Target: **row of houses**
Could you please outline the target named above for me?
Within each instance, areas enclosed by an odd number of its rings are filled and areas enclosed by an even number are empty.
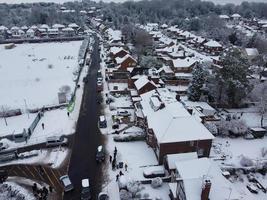
[[[116,31],[109,30],[106,33],[109,51],[108,52],[108,60],[105,74],[109,82],[113,76],[113,82],[124,82],[127,80],[128,86],[126,89],[134,105],[135,121],[136,125],[143,127],[146,133],[146,142],[153,150],[158,160],[159,165],[163,166],[170,176],[170,180],[168,184],[170,189],[170,199],[175,200],[222,200],[227,197],[231,200],[240,199],[239,194],[233,189],[233,185],[226,178],[228,173],[222,171],[215,162],[209,158],[212,144],[214,137],[203,124],[206,121],[211,121],[218,120],[216,117],[216,110],[205,102],[192,102],[188,100],[181,99],[180,94],[169,88],[164,76],[181,72],[180,66],[186,66],[186,63],[195,63],[188,56],[188,52],[178,54],[184,57],[173,57],[173,64],[168,66],[164,65],[161,69],[140,67],[138,65],[138,61],[132,57],[129,49],[122,45],[117,45],[124,42],[120,34]],[[124,73],[125,76],[119,76],[118,73]],[[117,42],[111,42],[115,37]],[[173,51],[168,49],[169,54]],[[151,24],[151,26],[156,26],[156,24]],[[178,59],[183,60],[180,63]]]
[[[50,27],[50,26],[46,24],[38,25],[40,26],[33,25],[29,27],[28,26],[24,26],[20,27],[14,26],[10,28],[8,28],[4,26],[0,26],[0,35],[5,39],[9,39],[16,38],[14,39],[30,38],[34,38],[39,37],[37,38],[45,37],[49,37],[54,38],[52,37],[67,36],[71,36],[80,35],[84,34],[84,29],[76,24],[77,23],[72,23],[66,26],[61,24],[55,24]]]

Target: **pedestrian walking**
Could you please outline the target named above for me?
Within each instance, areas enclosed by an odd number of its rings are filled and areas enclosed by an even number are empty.
[[[110,154],[109,158],[111,164],[112,162],[112,156]]]
[[[67,114],[68,118],[70,114],[68,111]]]
[[[124,175],[121,170],[119,173],[120,176]]]
[[[116,182],[117,182],[119,178],[119,174],[117,174],[116,177]]]
[[[32,187],[33,194],[34,193],[37,191],[37,184],[35,182]]]
[[[44,131],[44,123],[42,123],[42,128]]]
[[[128,167],[128,166],[125,162],[125,171],[127,171]]]

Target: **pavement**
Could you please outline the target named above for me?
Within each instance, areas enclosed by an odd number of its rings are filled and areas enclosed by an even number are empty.
[[[92,200],[97,199],[98,192],[101,192],[102,180],[102,165],[96,163],[95,156],[97,147],[103,143],[102,137],[98,128],[99,105],[97,103],[97,85],[96,87],[97,79],[97,72],[100,66],[100,57],[98,49],[99,45],[99,40],[95,37],[94,49],[91,56],[91,63],[88,72],[88,81],[89,82],[85,83],[84,89],[83,98],[80,110],[80,115],[77,124],[76,130],[69,167],[69,171],[68,173],[72,183],[74,186],[74,190],[70,192],[64,193],[64,200],[76,200],[80,199],[81,185],[81,181],[85,178],[89,178],[92,197]]]

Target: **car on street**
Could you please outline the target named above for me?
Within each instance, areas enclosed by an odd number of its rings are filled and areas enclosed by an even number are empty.
[[[89,179],[83,179],[82,182],[82,187],[81,196],[81,200],[90,200],[91,198],[90,188]]]
[[[107,193],[103,192],[101,192],[100,194],[99,192],[98,199],[99,200],[109,200],[109,197]]]
[[[118,110],[117,113],[118,116],[122,116],[126,117],[132,115],[126,110]]]
[[[67,146],[68,142],[68,139],[61,136],[50,136],[52,137],[47,137],[46,142],[46,147],[50,147],[61,146]]]
[[[107,124],[106,119],[104,115],[101,115],[99,118],[99,128],[107,128]]]
[[[102,145],[101,145],[97,147],[96,157],[96,161],[99,162],[103,162],[105,159],[105,154],[104,149]]]
[[[63,184],[64,192],[68,192],[74,189],[74,186],[72,184],[68,175],[63,175],[65,176],[61,176],[60,179],[61,183]]]

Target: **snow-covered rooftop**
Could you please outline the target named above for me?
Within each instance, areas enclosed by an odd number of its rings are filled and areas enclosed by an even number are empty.
[[[191,67],[193,65],[197,62],[195,59],[191,58],[187,58],[185,59],[178,59],[172,60],[173,64],[174,67],[177,68]]]
[[[197,153],[195,152],[188,152],[190,153],[185,153],[173,154],[169,154],[166,156],[169,169],[172,170],[176,169],[176,167],[175,163],[179,161],[184,161],[188,160],[197,159],[198,157]]]
[[[141,103],[143,110],[144,114],[147,118],[148,127],[153,129],[155,135],[159,143],[167,143],[187,141],[204,140],[208,140],[214,138],[210,132],[199,122],[193,117],[189,113],[184,107],[181,103],[176,100],[176,94],[171,92],[165,88],[159,88],[156,90],[154,90],[141,95],[142,100]],[[158,98],[165,105],[159,109],[155,109],[155,106],[151,100],[152,96]]]
[[[141,76],[139,79],[134,82],[135,87],[136,85],[137,90],[139,90],[143,87],[148,83],[150,83],[156,87],[155,83],[154,82],[149,80],[147,76]]]
[[[234,200],[241,199],[240,195],[236,191],[228,180],[223,177],[222,172],[215,162],[212,161],[207,158],[199,158],[201,159],[196,159],[181,161],[176,162],[176,167],[181,179],[183,180],[186,197],[187,200],[201,200],[201,194],[203,185],[205,180],[211,180],[211,188],[209,196],[209,200],[225,200],[227,196],[228,200]]]
[[[208,42],[204,44],[204,46],[209,47],[222,47],[222,46],[219,42],[212,40],[208,41]]]

